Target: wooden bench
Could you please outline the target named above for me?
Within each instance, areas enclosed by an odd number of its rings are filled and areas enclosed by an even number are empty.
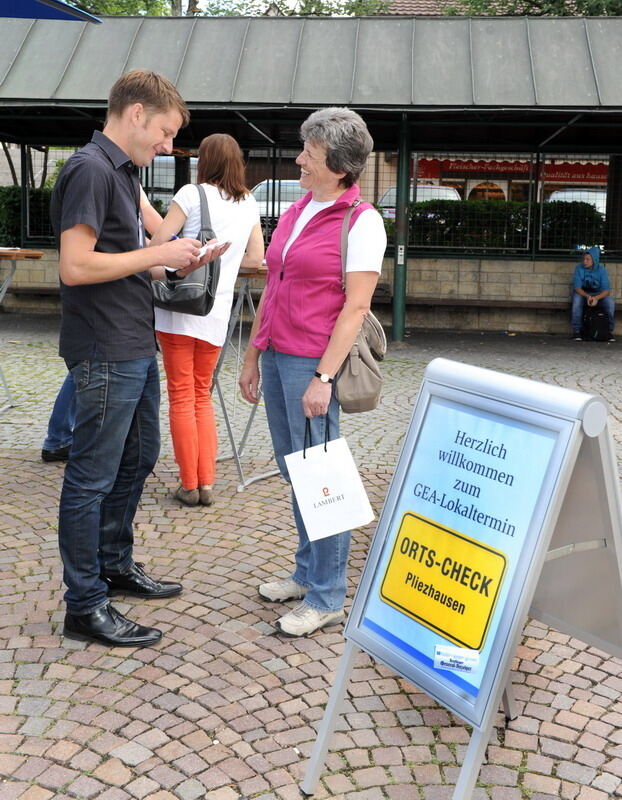
[[[407,305],[424,306],[432,306],[476,308],[506,309],[551,310],[569,310],[571,301],[542,301],[520,300],[482,299],[456,298],[430,298],[407,296],[406,301]]]

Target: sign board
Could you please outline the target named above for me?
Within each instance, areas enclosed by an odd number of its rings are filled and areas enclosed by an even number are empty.
[[[536,164],[529,159],[461,159],[457,158],[447,159],[419,158],[417,162],[417,178],[421,180],[449,178],[454,173],[483,176],[515,176],[520,179],[528,179],[531,173],[536,171]],[[570,162],[549,159],[540,165],[539,171],[540,179],[549,183],[606,185],[608,178],[608,165],[607,161],[583,160]]]
[[[386,664],[474,727],[471,750],[465,759],[464,778],[454,797],[468,797],[465,787],[474,784],[495,715],[508,680],[511,662],[550,547],[548,568],[555,569],[553,558],[590,550],[598,567],[602,558],[609,560],[608,578],[600,591],[609,594],[604,622],[590,622],[584,613],[585,601],[568,584],[562,568],[538,595],[540,618],[558,623],[570,617],[566,629],[616,653],[622,648],[622,604],[613,598],[622,596],[620,553],[620,501],[606,406],[602,398],[438,358],[429,364],[344,633],[350,647],[359,648]],[[595,535],[593,525],[578,531],[573,523],[575,508],[567,487],[581,483],[580,499],[583,504],[596,479],[602,482],[599,494],[587,500],[587,509],[601,500],[603,532]],[[560,515],[565,522],[563,533],[555,526]]]
[[[481,726],[533,562],[539,551],[544,557],[544,524],[565,462],[582,435],[580,420],[550,414],[552,409],[536,410],[536,397],[529,398],[529,408],[502,400],[489,396],[456,387],[456,368],[434,362],[428,369],[346,630],[346,637],[396,670],[475,727]],[[436,648],[450,645],[478,652],[478,664],[471,672],[434,666]],[[483,372],[470,367],[469,377]]]
[[[483,646],[492,618],[508,562],[506,554],[415,514],[407,511],[403,516],[389,556],[379,591],[380,600],[460,647],[480,650]]]

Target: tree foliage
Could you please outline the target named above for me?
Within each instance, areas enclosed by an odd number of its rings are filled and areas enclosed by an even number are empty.
[[[92,14],[132,16],[137,15],[168,16],[171,12],[171,4],[170,0],[72,0],[73,4],[85,11]]]
[[[444,9],[444,13],[450,15],[489,16],[617,16],[622,15],[622,0],[449,0]]]
[[[291,16],[297,15],[312,16],[364,16],[381,14],[387,11],[389,0],[280,0],[276,2],[272,0],[74,0],[74,4],[91,14],[121,15],[181,16],[186,15],[213,16],[262,16],[270,9],[274,15]]]
[[[201,7],[205,16],[262,16],[269,8],[274,16],[317,16],[321,17],[334,16],[371,16],[386,13],[389,5],[389,0],[290,0],[286,3],[266,0],[202,0]]]
[[[171,5],[170,0],[72,0],[73,4],[84,11],[88,11],[89,14],[108,14],[111,16],[117,16],[130,17],[143,15],[143,14],[155,17],[167,17],[171,12]]]
[[[214,16],[262,16],[269,10],[275,15],[292,16],[367,16],[387,13],[390,0],[73,0],[75,5],[93,14],[116,15],[180,16],[187,15]],[[447,0],[442,12],[448,15],[493,16],[622,16],[622,0]]]

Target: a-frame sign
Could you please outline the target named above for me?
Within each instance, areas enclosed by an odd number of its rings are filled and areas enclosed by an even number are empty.
[[[528,614],[614,655],[622,657],[622,512],[614,447],[607,421],[607,405],[600,397],[438,358],[428,366],[345,630],[346,646],[301,788],[309,796],[315,790],[356,655],[360,649],[387,665],[474,727],[452,800],[471,798],[500,701],[511,716],[510,666]]]

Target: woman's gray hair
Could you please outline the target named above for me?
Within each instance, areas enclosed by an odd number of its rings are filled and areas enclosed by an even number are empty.
[[[313,112],[301,126],[300,133],[303,141],[311,141],[326,148],[326,164],[331,171],[337,173],[344,172],[345,176],[340,181],[347,189],[356,182],[365,167],[367,159],[373,148],[373,140],[364,121],[356,112],[344,107],[329,107]]]

